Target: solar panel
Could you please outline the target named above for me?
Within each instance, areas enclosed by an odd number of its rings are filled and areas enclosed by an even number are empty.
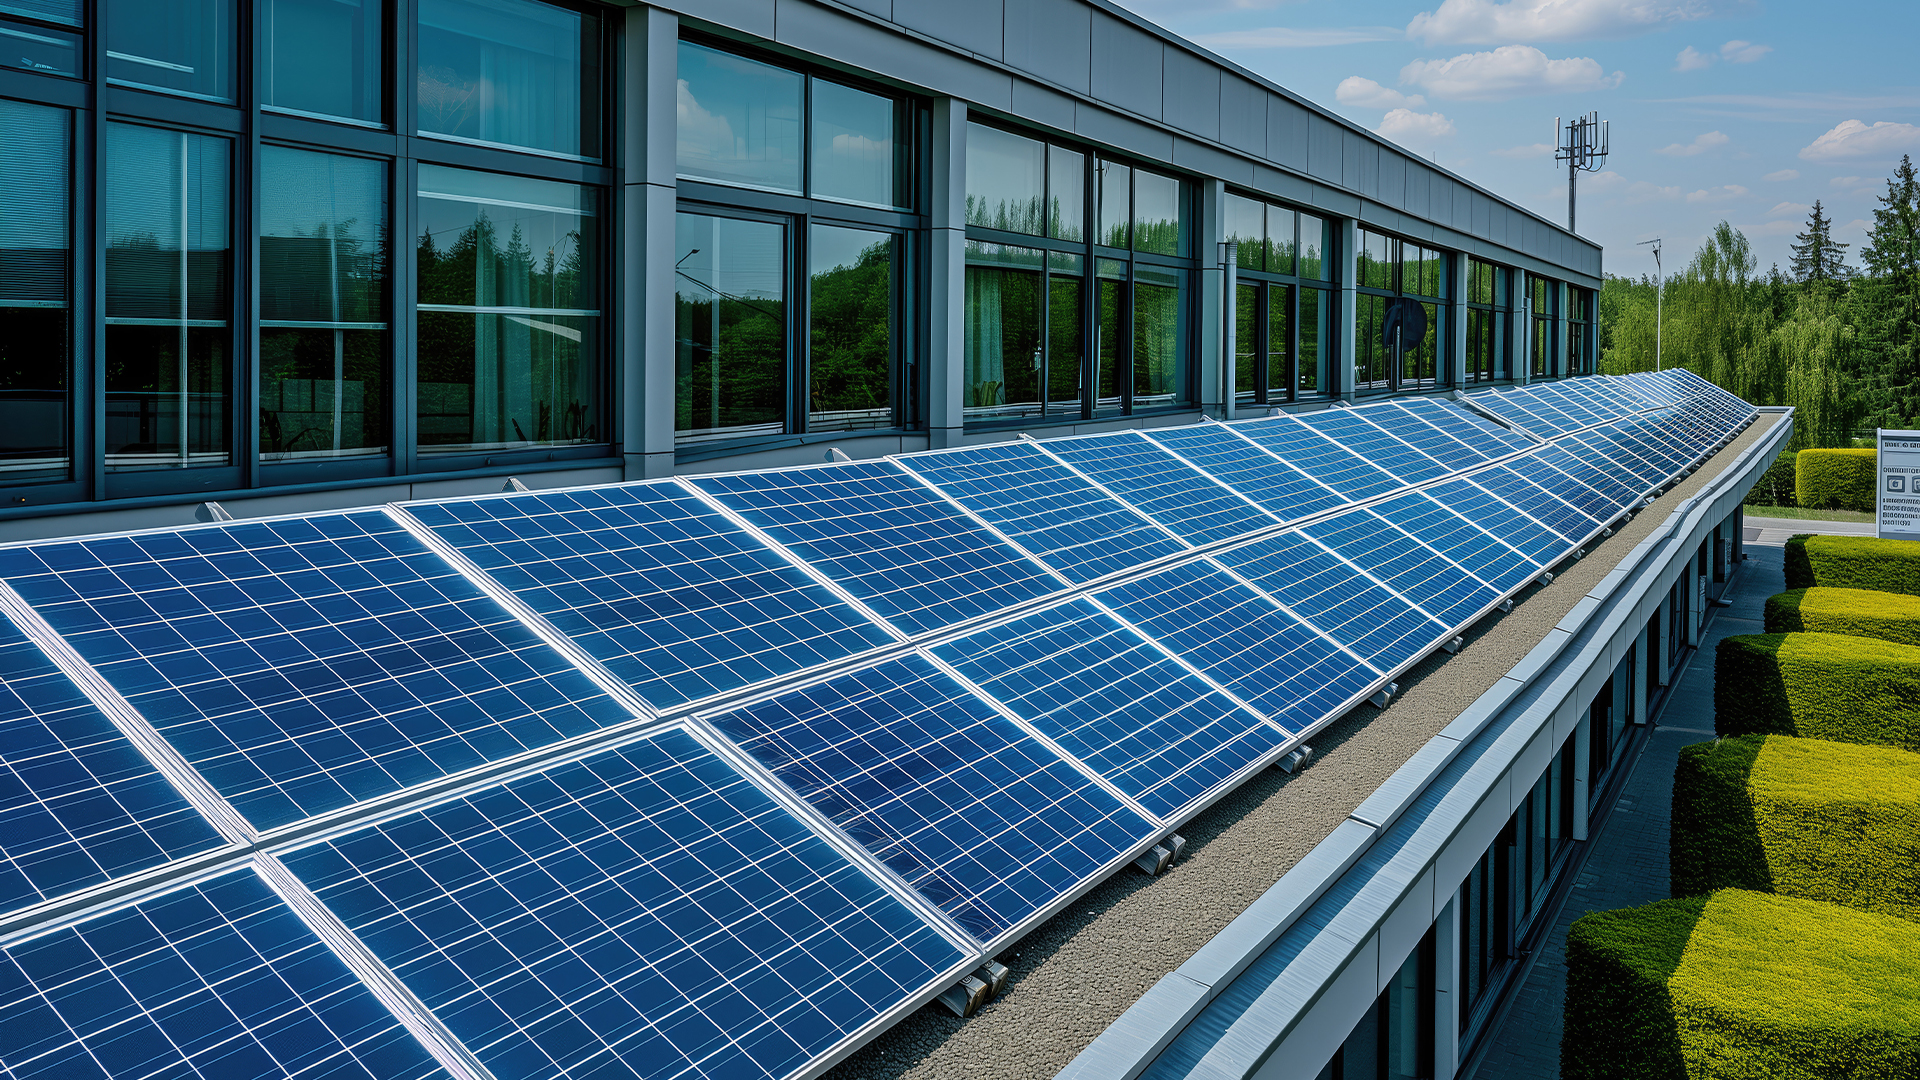
[[[1516,387],[1495,392],[1492,400],[1498,403],[1498,408],[1507,410],[1501,414],[1515,418],[1518,423],[1536,433],[1547,437],[1589,426],[1588,420],[1568,414],[1546,397],[1525,388]]]
[[[1503,593],[1535,577],[1543,566],[1508,546],[1498,538],[1421,492],[1412,492],[1377,505],[1374,512],[1486,583],[1495,591]]]
[[[1369,420],[1354,409],[1328,409],[1297,417],[1303,425],[1324,435],[1400,481],[1402,485],[1418,483],[1444,475],[1451,471],[1449,467]]]
[[[1477,485],[1556,532],[1577,542],[1583,540],[1602,526],[1599,522],[1556,494],[1562,486],[1556,479],[1547,481],[1555,490],[1551,491],[1534,483],[1508,465],[1472,474],[1471,480]]]
[[[41,545],[0,551],[0,574],[239,811],[260,829],[277,826],[631,719],[631,713],[382,512],[365,511]]]
[[[1517,430],[1528,432],[1544,438],[1551,438],[1566,431],[1566,425],[1545,418],[1524,407],[1520,401],[1507,392],[1488,391],[1471,395],[1467,398],[1473,405]]]
[[[333,1080],[419,1080],[447,1075],[394,1017],[250,869],[242,869],[12,945],[0,958],[0,1075],[13,1080],[62,1077],[324,1077]]]
[[[219,846],[220,837],[93,704],[34,644],[4,618],[0,618],[0,911],[22,907]]]
[[[1428,410],[1415,410],[1400,402],[1387,402],[1358,409],[1376,423],[1392,429],[1395,435],[1446,466],[1450,472],[1473,468],[1509,450],[1497,444],[1489,445],[1485,439],[1476,439],[1477,445],[1467,442],[1422,417]],[[1470,429],[1462,435],[1473,437]]]
[[[1613,415],[1611,411],[1593,407],[1580,395],[1570,392],[1566,385],[1559,383],[1543,383],[1531,385],[1526,389],[1529,395],[1554,407],[1562,414],[1572,419],[1582,428],[1607,422]]]
[[[1281,745],[1284,734],[1193,675],[1146,640],[1085,600],[1075,600],[932,648],[933,653],[1157,817],[1170,819]]]
[[[1205,544],[1274,525],[1277,520],[1212,478],[1135,431],[1106,435],[1050,440],[1041,444],[1044,449],[1193,544]]]
[[[992,940],[1051,902],[1100,875],[1157,827],[922,657],[914,656],[884,663],[713,717],[714,725],[984,943]]]
[[[1613,494],[1599,489],[1593,485],[1601,482],[1594,475],[1597,468],[1577,460],[1560,445],[1551,445],[1538,452],[1537,461],[1552,471],[1529,470],[1529,476],[1537,483],[1550,487],[1559,496],[1599,522],[1610,521],[1630,504],[1634,494],[1624,485],[1620,485],[1627,493]]]
[[[1219,423],[1147,431],[1147,437],[1181,455],[1195,466],[1261,505],[1277,519],[1290,520],[1342,505],[1347,501],[1322,483]]]
[[[1613,468],[1631,478],[1634,486],[1644,489],[1665,480],[1673,470],[1663,454],[1657,458],[1647,451],[1639,440],[1629,440],[1623,432],[1624,423],[1617,423],[1604,429],[1583,434],[1580,439],[1587,447],[1601,454],[1604,459],[1612,463]]]
[[[1469,479],[1457,479],[1425,490],[1429,497],[1465,516],[1544,566],[1553,564],[1570,549],[1575,538],[1562,536],[1502,501]]]
[[[408,505],[406,511],[516,595],[660,710],[794,672],[891,642],[894,638],[774,551],[678,485],[666,482]]]
[[[1311,624],[1385,671],[1425,653],[1447,627],[1319,544],[1299,534],[1291,532],[1220,553],[1215,560],[1242,575]]]
[[[1174,567],[1118,586],[1099,595],[1099,599],[1172,652],[1239,696],[1288,732],[1299,733],[1367,690],[1380,673],[1326,635],[1308,626],[1268,596],[1239,581],[1208,561]]]
[[[971,510],[1069,580],[1080,583],[1185,550],[1185,546],[1164,530],[1028,442],[1007,443],[910,455],[897,459],[900,465],[939,486],[950,498]]]
[[[964,961],[962,951],[684,731],[675,730],[366,828],[287,856],[285,861],[496,1076],[602,1077],[615,1075],[787,1077]]]
[[[1229,425],[1234,432],[1259,444],[1300,471],[1318,480],[1349,500],[1363,499],[1405,486],[1403,482],[1358,454],[1308,427],[1294,416],[1285,415],[1258,420],[1237,421]]]
[[[1556,449],[1581,468],[1578,472],[1563,461],[1555,459],[1553,463],[1566,472],[1576,475],[1581,482],[1603,495],[1616,507],[1629,506],[1649,484],[1621,478],[1621,453],[1612,453],[1576,440],[1569,440],[1561,443]]]
[[[1395,403],[1458,441],[1483,450],[1491,457],[1528,449],[1537,443],[1523,434],[1489,421],[1470,409],[1425,398],[1412,398]]]
[[[1460,568],[1372,512],[1362,509],[1305,527],[1302,531],[1380,580],[1383,584],[1422,608],[1446,627],[1458,627],[1498,598],[1496,591],[1486,584],[1473,580]]]
[[[791,550],[906,633],[921,633],[1054,592],[1059,585],[1047,572],[888,461],[706,477],[690,482]]]

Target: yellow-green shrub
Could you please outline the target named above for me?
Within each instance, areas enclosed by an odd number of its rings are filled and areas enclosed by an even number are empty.
[[[1715,649],[1715,731],[1721,735],[1780,734],[1866,745],[1894,746],[1920,752],[1920,647],[1869,638],[1819,632],[1729,636]]]
[[[1787,591],[1767,599],[1764,610],[1764,628],[1769,634],[1814,631],[1878,639],[1912,645],[1920,645],[1920,598],[1869,590],[1819,587]]]
[[[1800,452],[1796,458],[1795,477],[1796,499],[1800,507],[1874,512],[1877,485],[1876,472],[1876,451],[1871,449],[1808,449]]]
[[[1895,748],[1871,747],[1775,735],[1756,735],[1695,744],[1682,749],[1675,772],[1670,843],[1670,873],[1674,895],[1695,895],[1731,887],[1825,901],[1907,918],[1920,918],[1920,754]]]
[[[1920,542],[1861,537],[1798,535],[1790,538],[1785,548],[1786,583],[1789,589],[1816,587],[1853,588],[1920,596]]]
[[[1730,889],[1701,897],[1664,901],[1637,908],[1589,914],[1573,924],[1567,942],[1568,980],[1560,1072],[1566,1080],[1810,1080],[1842,1077],[1911,1080],[1920,1061],[1920,923],[1820,902]]]

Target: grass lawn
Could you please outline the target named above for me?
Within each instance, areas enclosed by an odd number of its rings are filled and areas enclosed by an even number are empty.
[[[1875,520],[1875,514],[1846,510],[1821,510],[1792,507],[1749,505],[1743,508],[1745,515],[1781,519],[1839,521],[1872,524]]]

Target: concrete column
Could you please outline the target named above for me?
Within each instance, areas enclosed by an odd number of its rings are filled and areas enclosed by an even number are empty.
[[[1444,306],[1448,313],[1450,355],[1443,383],[1454,388],[1463,388],[1466,384],[1467,308],[1469,257],[1464,253],[1456,253],[1452,260],[1454,265],[1450,276],[1449,303]]]
[[[1459,1069],[1460,1002],[1458,993],[1461,965],[1461,944],[1459,931],[1458,890],[1442,909],[1434,927],[1435,942],[1434,997],[1434,1054],[1433,1067],[1436,1080],[1450,1080]]]
[[[929,232],[930,276],[926,308],[929,321],[929,346],[923,375],[930,448],[938,449],[961,444],[964,432],[964,367],[965,183],[967,104],[959,99],[943,98],[933,102],[931,228]]]
[[[622,332],[617,347],[616,397],[620,404],[625,477],[634,479],[672,475],[675,462],[674,430],[676,369],[674,287],[676,182],[677,15],[656,8],[629,8],[626,14],[626,107],[622,118],[624,185]]]
[[[1194,253],[1202,268],[1200,275],[1198,382],[1195,399],[1204,413],[1219,418],[1231,417],[1231,371],[1232,343],[1225,322],[1227,307],[1231,302],[1226,289],[1226,273],[1218,258],[1218,242],[1225,238],[1224,215],[1225,182],[1218,180],[1201,182],[1201,214],[1193,239]]]
[[[1355,397],[1356,368],[1357,256],[1357,222],[1352,219],[1338,219],[1340,304],[1334,327],[1338,336],[1339,348],[1333,375],[1337,384],[1337,396],[1351,402]]]

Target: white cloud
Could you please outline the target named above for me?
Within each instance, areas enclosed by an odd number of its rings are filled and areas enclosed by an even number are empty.
[[[1683,48],[1676,58],[1676,63],[1672,70],[1676,72],[1685,72],[1703,69],[1710,66],[1712,62],[1711,57],[1696,50],[1692,45]]]
[[[1661,201],[1677,199],[1681,197],[1681,189],[1677,186],[1659,186],[1646,181],[1636,181],[1629,186],[1626,193],[1629,201],[1636,202]]]
[[[1743,197],[1749,194],[1748,188],[1738,185],[1729,184],[1707,189],[1697,190],[1686,195],[1686,201],[1691,204],[1699,204],[1723,202]]]
[[[1736,39],[1726,42],[1720,49],[1721,57],[1731,63],[1750,63],[1758,60],[1773,50],[1771,46],[1759,45],[1743,40]]]
[[[1423,107],[1426,103],[1425,98],[1420,95],[1406,95],[1396,90],[1384,86],[1373,80],[1358,76],[1352,76],[1341,81],[1336,90],[1336,99],[1340,104],[1349,106],[1387,109]]]
[[[1694,156],[1709,150],[1724,146],[1730,142],[1730,137],[1716,130],[1701,134],[1688,144],[1675,143],[1659,149],[1655,152],[1663,155],[1683,157]]]
[[[1825,161],[1855,158],[1891,158],[1893,154],[1920,145],[1920,126],[1888,121],[1877,122],[1870,126],[1857,119],[1849,119],[1834,127],[1798,153],[1800,158],[1811,161]]]
[[[1835,177],[1830,180],[1830,184],[1835,187],[1842,188],[1858,187],[1865,182],[1865,178],[1855,175]]]
[[[1761,179],[1771,182],[1781,182],[1794,180],[1800,177],[1798,170],[1788,168],[1765,174]]]
[[[1466,53],[1447,60],[1416,60],[1401,70],[1401,83],[1419,86],[1435,98],[1458,100],[1501,100],[1524,95],[1604,90],[1619,86],[1625,73],[1605,74],[1600,64],[1591,58],[1577,57],[1554,60],[1533,46],[1505,45],[1489,52]]]
[[[1264,27],[1199,35],[1193,40],[1202,45],[1221,50],[1236,48],[1314,48],[1396,40],[1402,36],[1398,28],[1383,26],[1321,28]]]
[[[1767,212],[1766,217],[1777,217],[1785,215],[1798,217],[1811,211],[1808,205],[1782,201]]]
[[[700,104],[691,91],[687,79],[677,81],[677,141],[682,160],[724,160],[735,153],[735,139],[726,116],[713,113]]]
[[[1406,35],[1427,43],[1487,44],[1631,37],[1709,15],[1716,5],[1712,0],[1478,0],[1443,0],[1437,10],[1416,15],[1407,26]]]
[[[1868,178],[1850,175],[1830,179],[1830,186],[1841,190],[1845,194],[1857,196],[1876,194],[1878,188],[1877,182]]]
[[[1775,220],[1760,224],[1747,226],[1741,230],[1750,237],[1759,236],[1781,236],[1796,235],[1801,227],[1799,220]]]
[[[1406,108],[1396,108],[1386,113],[1377,131],[1380,135],[1400,142],[1423,142],[1455,134],[1455,127],[1449,119],[1439,112],[1427,114],[1416,112]]]
[[[1615,171],[1606,170],[1588,176],[1580,182],[1581,190],[1590,193],[1601,193],[1619,189],[1627,184],[1625,177]]]
[[[1545,143],[1535,143],[1493,150],[1489,152],[1494,156],[1512,159],[1529,159],[1553,156],[1555,149],[1552,145]]]

